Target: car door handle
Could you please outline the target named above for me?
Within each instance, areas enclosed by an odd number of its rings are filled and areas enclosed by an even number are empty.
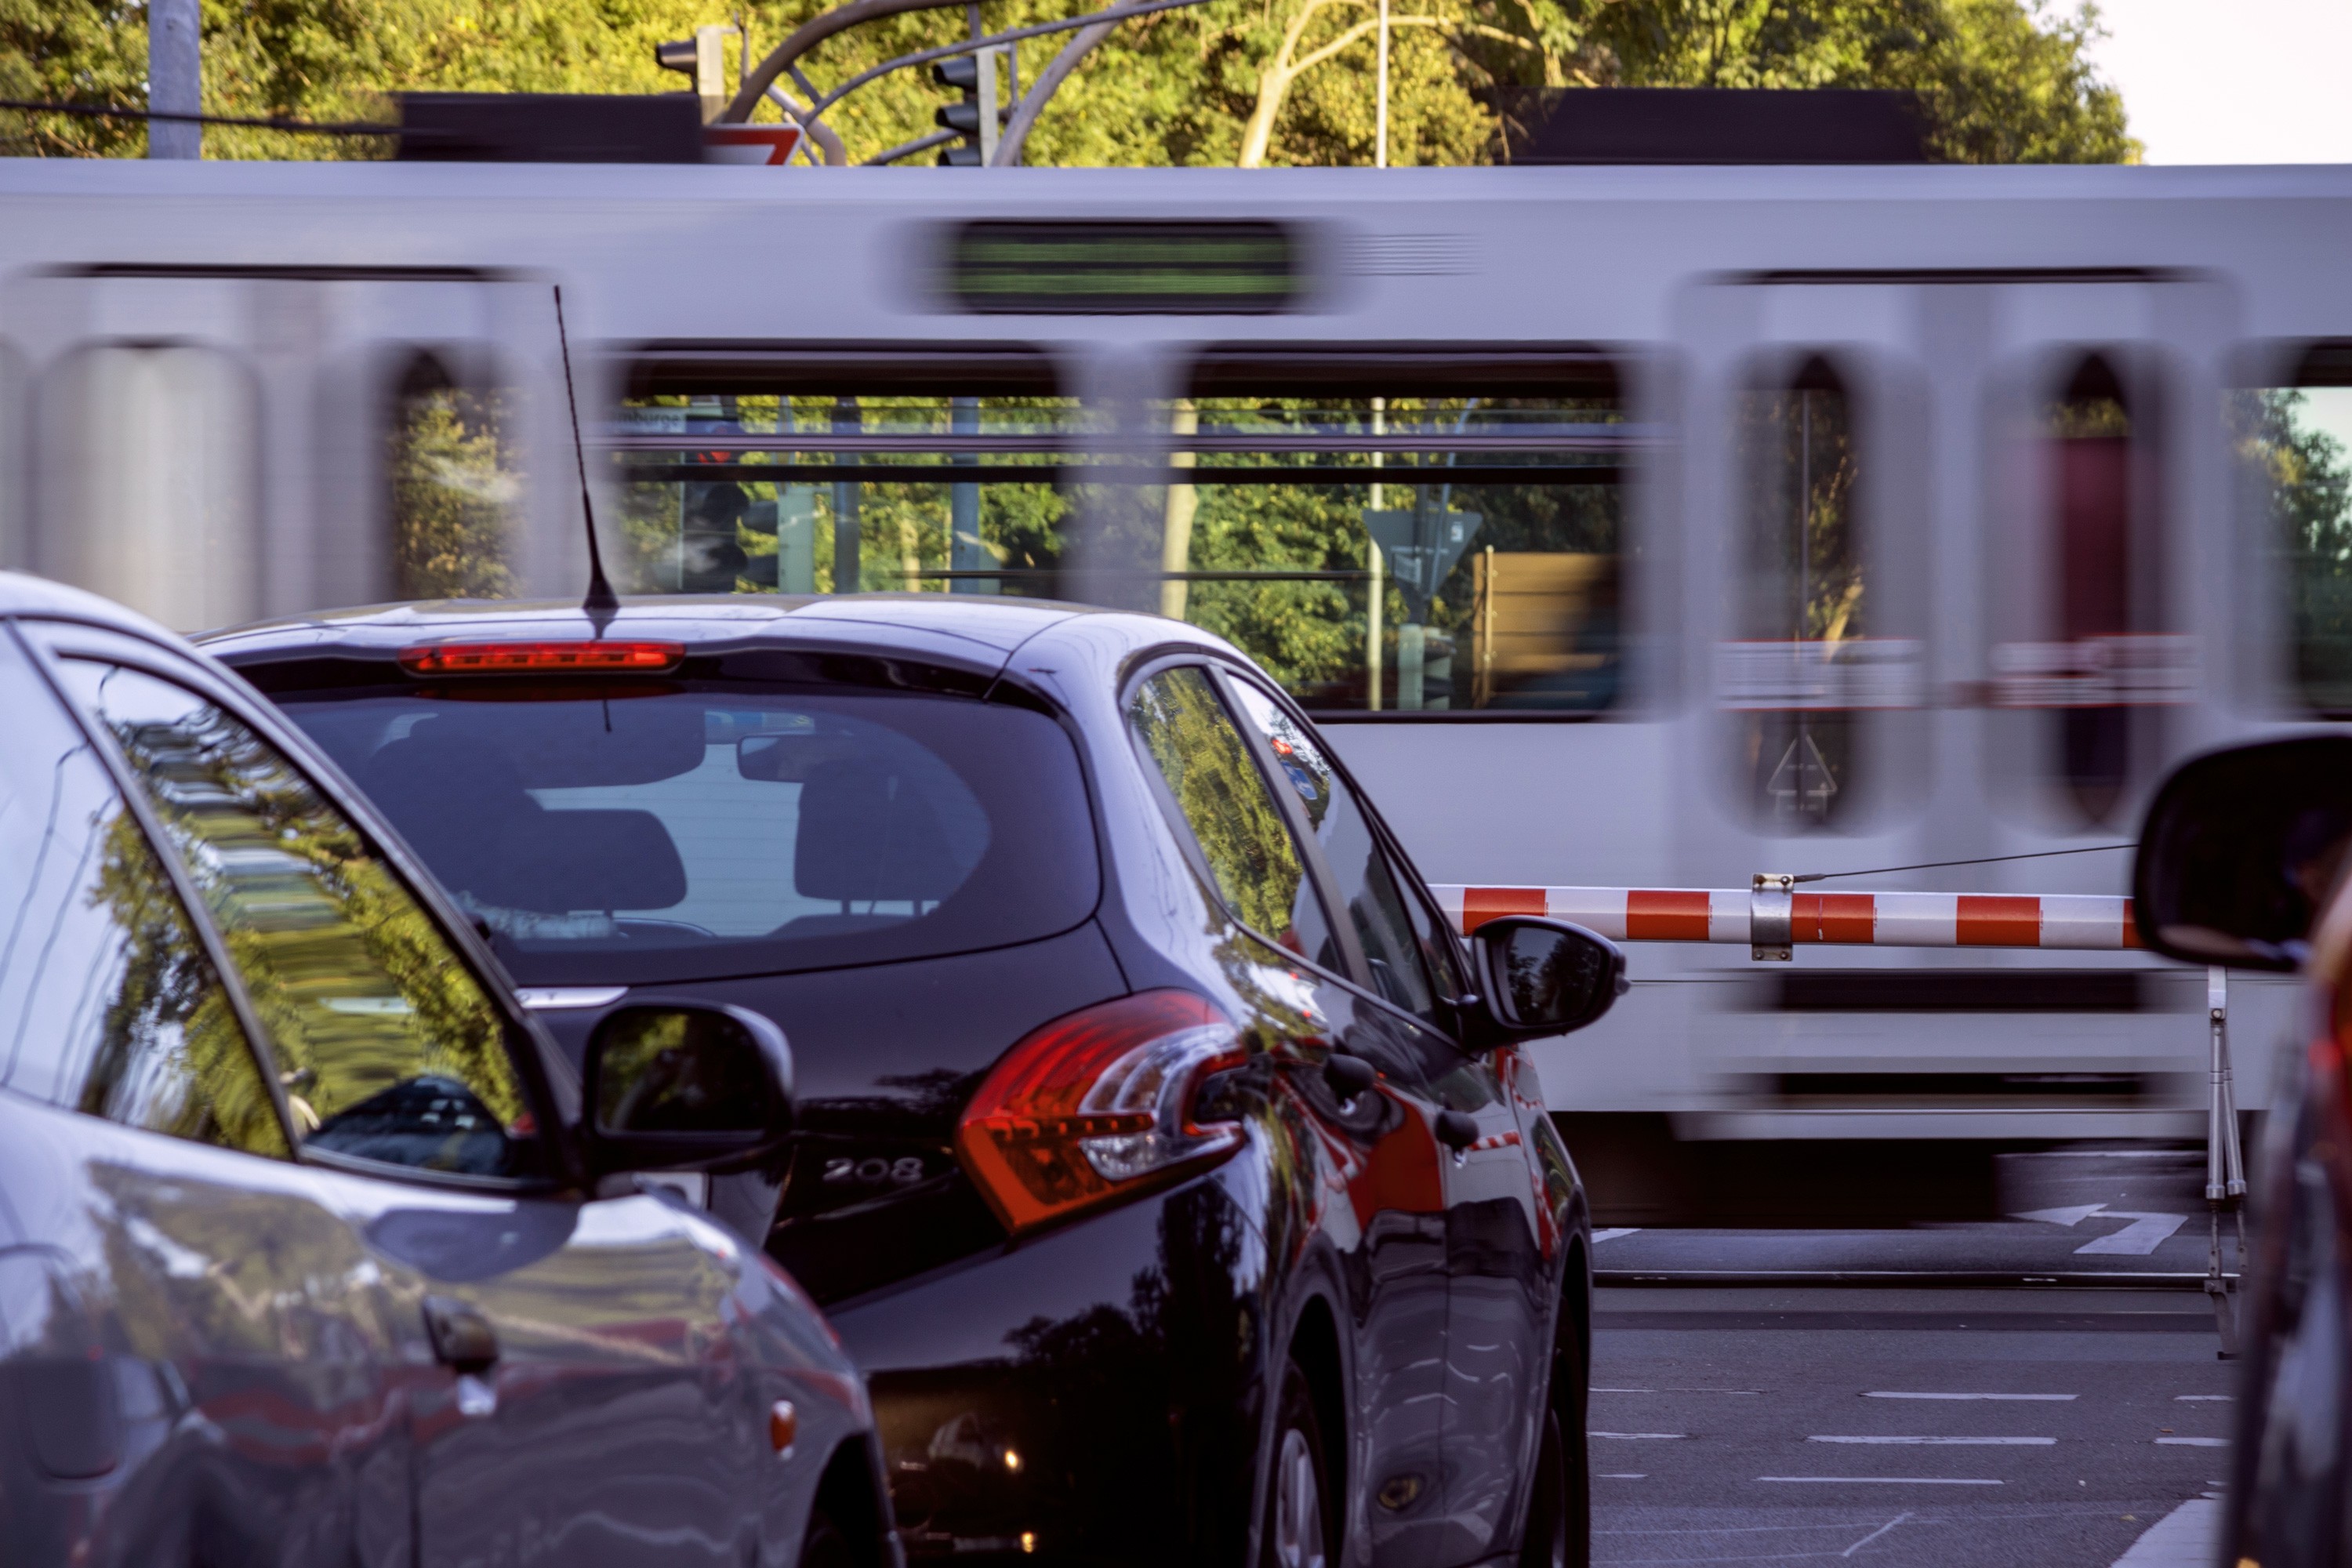
[[[1469,1114],[1453,1110],[1439,1110],[1434,1121],[1434,1132],[1438,1140],[1457,1153],[1468,1148],[1479,1136],[1477,1121]]]
[[[500,1352],[497,1334],[488,1317],[466,1302],[446,1297],[427,1296],[422,1305],[424,1319],[437,1360],[462,1374],[478,1375],[497,1362]]]

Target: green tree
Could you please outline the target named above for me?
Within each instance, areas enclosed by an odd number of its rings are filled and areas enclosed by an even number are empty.
[[[1499,144],[1494,88],[1643,85],[1899,88],[1921,96],[1935,156],[1973,162],[2119,161],[2135,156],[2118,96],[2096,79],[2085,50],[2097,27],[2093,9],[2054,14],[2038,0],[1401,0],[1392,10],[1390,158],[1395,164],[1483,163]],[[1373,161],[1376,107],[1372,0],[1210,0],[1210,4],[1127,22],[1079,65],[1029,142],[1031,163],[1072,165],[1366,164]],[[652,45],[737,13],[701,0],[204,0],[205,102],[213,112],[334,120],[386,118],[395,90],[668,91],[684,84],[652,63]],[[143,83],[145,7],[100,0],[0,0],[0,86],[11,96],[136,103]],[[925,135],[943,95],[920,71],[899,71],[856,92],[828,115],[859,160]],[[803,64],[823,89],[884,59],[964,37],[961,7],[889,17],[827,39]],[[16,153],[137,155],[144,131],[131,123],[0,114],[0,147]],[[382,142],[212,127],[206,151],[215,157],[378,156]],[[757,0],[741,10],[757,56],[828,0]],[[989,0],[990,26],[1017,26],[1071,16],[1066,0]],[[1064,40],[1051,37],[1021,46],[1022,74],[1033,81]]]
[[[143,13],[101,0],[0,0],[0,95],[22,100],[135,104],[143,99],[146,41]],[[0,154],[14,156],[79,156],[139,155],[145,152],[145,131],[138,122],[57,115],[0,114]]]
[[[2096,79],[2085,50],[2098,30],[2093,7],[2054,16],[2037,0],[1580,0],[1598,80],[1621,84],[1748,88],[1891,88],[1917,93],[1927,118],[1931,155],[1954,162],[2122,162],[2136,157],[2118,93]]]

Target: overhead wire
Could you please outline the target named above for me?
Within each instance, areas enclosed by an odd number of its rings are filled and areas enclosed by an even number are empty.
[[[1794,876],[1791,880],[1797,884],[1923,869],[1961,867],[2137,848],[2137,844],[2129,842],[2064,849],[1959,859],[1832,873],[1811,873]]]

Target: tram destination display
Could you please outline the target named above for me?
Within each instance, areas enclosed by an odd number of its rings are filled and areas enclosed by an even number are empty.
[[[943,294],[955,308],[980,314],[1265,314],[1299,309],[1307,290],[1297,237],[1284,225],[1271,222],[1045,221],[982,220],[959,226],[946,247]]]

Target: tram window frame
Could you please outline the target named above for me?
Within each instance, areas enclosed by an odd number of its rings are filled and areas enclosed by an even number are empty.
[[[2254,591],[2243,597],[2239,668],[2253,677],[2240,683],[2250,707],[2336,721],[2352,718],[2352,633],[2339,638],[2344,673],[2332,679],[2313,668],[2315,639],[2304,632],[2303,579],[2282,526],[2290,521],[2280,510],[2284,485],[2245,447],[2252,437],[2244,399],[2267,394],[2335,390],[2344,394],[2347,426],[2352,426],[2352,340],[2274,340],[2240,352],[2224,391],[2223,436],[2230,457],[2235,512],[2242,521],[2240,568]],[[2316,454],[2335,468],[2316,484],[2338,488],[2336,531],[2352,547],[2352,427],[2340,434],[2317,423],[2297,427],[2296,435],[2332,440],[2336,452]],[[2347,556],[2343,579],[2352,594],[2352,556]],[[2309,463],[2314,452],[2296,451],[2296,461]]]
[[[44,367],[31,388],[36,449],[50,459],[35,466],[37,488],[26,554],[30,570],[114,598],[184,634],[258,618],[265,550],[262,508],[268,490],[265,448],[268,405],[263,381],[250,357],[229,345],[197,338],[109,338],[81,342]],[[198,460],[230,476],[228,483],[209,488],[209,510],[228,521],[233,537],[208,536],[204,528],[173,527],[180,514],[163,509],[163,524],[142,535],[131,529],[117,529],[114,546],[151,546],[132,552],[151,571],[119,573],[103,561],[104,531],[85,526],[93,515],[157,517],[159,509],[103,505],[109,491],[123,489],[122,465],[83,460],[82,453],[125,444],[120,415],[111,424],[93,417],[89,405],[99,391],[92,379],[104,355],[173,356],[172,363],[205,363],[224,373],[214,390],[228,389],[237,406],[224,419],[219,397],[182,397],[172,401],[215,423],[221,439],[209,443]],[[159,542],[193,551],[193,558],[153,563],[167,552],[151,547]],[[175,494],[189,488],[184,482],[163,487]]]
[[[512,598],[520,594],[525,527],[530,507],[529,435],[520,382],[492,351],[479,343],[408,342],[391,346],[380,358],[377,433],[384,594],[393,599]],[[487,531],[495,537],[495,559],[485,560],[475,518],[459,521],[451,550],[458,576],[437,584],[404,573],[402,471],[410,408],[420,399],[438,393],[481,402],[478,416],[488,428],[458,431],[459,442],[487,442],[495,475],[484,493],[467,499],[462,486],[451,486],[455,506],[479,505],[496,510]],[[489,492],[501,484],[511,489],[504,497]]]
[[[635,488],[646,484],[679,486],[677,582],[635,582],[622,590],[664,595],[698,591],[817,594],[887,590],[1056,595],[1078,512],[1068,481],[1088,412],[1057,356],[1033,343],[1001,342],[929,347],[875,342],[796,342],[743,340],[656,340],[639,343],[625,353],[614,428],[658,399],[740,398],[829,400],[827,423],[777,457],[824,459],[776,465],[738,460],[719,437],[678,442],[689,463],[632,465],[628,450],[651,450],[649,433],[620,431],[632,446],[604,440],[605,479],[623,497],[599,521],[605,558],[625,579],[650,569],[631,533]],[[865,399],[917,400],[971,407],[976,426],[997,398],[1042,400],[1059,416],[1045,437],[1001,452],[925,453],[916,445],[887,451],[845,450],[866,435]],[[868,583],[863,510],[872,486],[935,486],[947,489],[946,566],[882,572]],[[1056,504],[1043,527],[1046,548],[1025,550],[1018,562],[984,538],[990,488],[1049,485]],[[717,496],[694,531],[711,559],[689,562],[686,484],[737,486],[736,496]],[[740,485],[772,486],[773,499],[755,501]],[[959,462],[976,466],[970,481],[951,470]],[[985,433],[975,428],[964,445],[989,445]],[[708,481],[687,478],[688,467],[711,471]],[[835,587],[845,568],[856,574],[847,589]],[[689,568],[708,580],[688,587]],[[633,479],[640,466],[661,470]]]
[[[2177,746],[2179,728],[2166,711],[2195,701],[2198,679],[2173,553],[2179,527],[2172,475],[2176,372],[2158,345],[2144,338],[2116,337],[2045,343],[2016,357],[1996,382],[1990,518],[1980,570],[2010,590],[1989,599],[1985,632],[1988,768],[2011,813],[2055,834],[2108,832],[2125,824]],[[2103,554],[2119,564],[2104,586],[2077,574]],[[2114,490],[2113,521],[2100,521],[2101,484]],[[2086,449],[2103,441],[2116,443],[2112,459]]]
[[[1719,796],[1729,817],[1760,833],[1796,837],[1879,831],[1927,798],[1933,736],[1927,719],[1927,647],[1933,617],[1928,543],[1893,521],[1927,515],[1930,506],[1918,459],[1930,442],[1927,386],[1920,366],[1880,343],[1801,339],[1756,343],[1724,374],[1720,455],[1722,547],[1711,593],[1717,619],[1703,632]],[[1846,471],[1834,574],[1861,584],[1843,609],[1814,598],[1812,571],[1820,552],[1793,552],[1791,520],[1808,517],[1821,483],[1801,447],[1794,464],[1769,468],[1788,452],[1758,445],[1763,400],[1831,391],[1841,400]],[[1777,806],[1773,787],[1793,758],[1799,794],[1805,780],[1800,747],[1814,741],[1816,723],[1840,757],[1822,811],[1810,813]],[[1836,637],[1803,636],[1814,610]],[[1803,596],[1804,616],[1792,624],[1790,595]]]
[[[1612,423],[1628,426],[1627,451],[1616,461],[1577,466],[1594,476],[1583,484],[1550,477],[1563,465],[1539,468],[1518,484],[1565,491],[1605,484],[1612,492],[1610,528],[1615,547],[1602,574],[1575,581],[1567,591],[1588,595],[1608,644],[1591,684],[1602,700],[1574,706],[1453,705],[1458,683],[1443,708],[1402,709],[1394,701],[1402,649],[1384,647],[1381,681],[1375,689],[1360,654],[1349,666],[1365,689],[1353,706],[1334,706],[1285,680],[1286,690],[1319,723],[1580,723],[1630,717],[1642,699],[1638,611],[1652,563],[1641,554],[1633,489],[1640,468],[1633,349],[1591,343],[1377,342],[1359,345],[1226,342],[1198,344],[1170,382],[1181,390],[1166,418],[1177,468],[1192,473],[1202,466],[1181,441],[1188,405],[1213,398],[1339,399],[1540,397],[1612,402]],[[1216,581],[1217,572],[1192,569],[1192,511],[1182,519],[1184,565],[1174,565],[1176,510],[1162,511],[1160,613],[1190,619],[1192,584]],[[1354,599],[1360,584],[1382,581],[1384,601],[1399,592],[1391,571],[1375,576],[1368,566],[1358,570],[1299,567],[1302,576],[1328,581],[1350,595],[1347,620],[1369,638],[1374,624]],[[1495,668],[1494,636],[1479,640],[1477,628],[1494,622],[1475,602],[1466,610],[1473,640],[1450,656],[1457,671],[1467,663],[1474,702],[1480,689],[1480,670]],[[1507,553],[1476,549],[1474,538],[1439,585],[1471,584],[1466,598],[1481,601],[1480,556]],[[1454,492],[1507,486],[1507,478],[1444,488],[1449,510]],[[1211,625],[1259,661],[1268,662],[1247,640]],[[1431,490],[1441,487],[1374,480],[1387,489]],[[1184,485],[1197,509],[1204,481]]]

